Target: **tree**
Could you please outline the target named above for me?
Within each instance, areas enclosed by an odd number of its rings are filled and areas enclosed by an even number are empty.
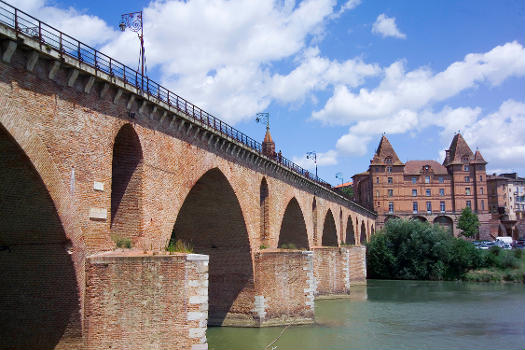
[[[347,187],[342,187],[341,190],[347,197],[352,199],[354,198],[354,194],[353,187],[351,186],[345,186]]]
[[[477,214],[473,213],[470,207],[465,207],[462,211],[458,221],[457,228],[461,229],[464,236],[470,238],[475,237],[478,233],[480,224],[478,219]]]

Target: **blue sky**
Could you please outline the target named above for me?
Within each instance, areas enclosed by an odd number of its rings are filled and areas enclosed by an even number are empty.
[[[256,112],[270,112],[271,130],[278,151],[305,167],[313,168],[313,163],[303,157],[307,151],[317,151],[319,156],[319,176],[335,185],[339,181],[334,174],[341,172],[346,182],[353,174],[366,170],[382,133],[386,133],[402,161],[413,159],[441,159],[455,132],[460,129],[473,151],[478,147],[488,162],[488,172],[517,171],[524,176],[525,144],[525,2],[516,0],[486,1],[427,1],[315,0],[297,1],[245,0],[135,1],[107,1],[15,0],[12,4],[132,66],[137,66],[138,41],[134,33],[117,31],[121,13],[144,10],[147,64],[150,77],[253,137],[262,140],[265,127],[254,122]]]

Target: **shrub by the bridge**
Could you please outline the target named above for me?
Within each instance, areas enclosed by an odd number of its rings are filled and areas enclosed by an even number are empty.
[[[367,249],[367,258],[368,276],[372,278],[393,279],[443,280],[460,279],[468,270],[478,268],[484,261],[483,254],[479,251],[469,242],[453,237],[439,226],[421,222],[417,220],[405,220],[398,219],[388,221],[384,229],[373,235]]]

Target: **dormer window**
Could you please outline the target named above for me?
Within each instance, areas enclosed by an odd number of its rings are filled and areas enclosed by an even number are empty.
[[[425,165],[424,168],[425,171],[429,171],[429,167],[430,169],[429,165]]]
[[[463,156],[462,158],[462,162],[464,163],[468,163],[469,161],[469,156]]]
[[[385,158],[385,163],[388,164],[392,164],[392,157],[389,156]]]

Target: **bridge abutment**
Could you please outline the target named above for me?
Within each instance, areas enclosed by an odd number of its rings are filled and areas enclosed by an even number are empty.
[[[350,250],[346,247],[326,247],[320,246],[318,247],[312,247],[314,264],[314,272],[316,284],[315,294],[316,298],[328,298],[349,296],[350,290]]]
[[[204,255],[179,253],[155,255],[144,253],[140,251],[117,251],[90,256],[86,260],[86,294],[84,316],[84,344],[86,350],[111,349],[185,349],[198,350],[207,349],[206,333],[208,310],[208,256]]]

